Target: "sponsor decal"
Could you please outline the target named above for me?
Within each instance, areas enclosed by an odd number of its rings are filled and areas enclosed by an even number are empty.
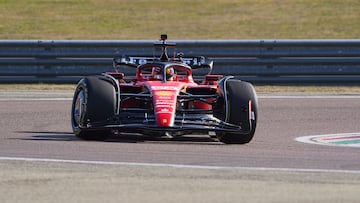
[[[313,144],[327,145],[330,146],[337,146],[356,147],[360,147],[360,132],[356,133],[351,133],[335,134],[317,135],[305,136],[296,138],[295,140],[301,142]]]
[[[163,90],[168,90],[172,91],[170,90],[174,91],[177,91],[179,88],[175,86],[151,86],[151,90],[156,90],[154,91]]]
[[[163,90],[159,91],[154,91],[155,99],[155,105],[156,113],[174,113],[176,104],[176,92],[174,91],[166,91]]]
[[[159,91],[155,93],[156,95],[165,97],[169,97],[175,94],[173,93],[175,92],[169,91]]]

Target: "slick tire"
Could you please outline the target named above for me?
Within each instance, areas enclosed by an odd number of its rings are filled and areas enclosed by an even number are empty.
[[[108,130],[91,130],[86,128],[87,124],[97,122],[102,122],[114,117],[115,113],[116,105],[115,89],[111,82],[104,77],[100,76],[92,76],[81,79],[78,84],[75,91],[73,100],[72,105],[71,118],[72,128],[75,135],[80,138],[86,140],[105,140],[111,132]]]
[[[251,101],[251,112],[250,112],[252,119],[250,120],[251,124],[251,129],[248,134],[234,133],[219,133],[218,138],[221,142],[228,144],[243,144],[247,143],[251,141],[255,133],[256,126],[258,113],[258,102],[256,93],[254,87],[250,83],[237,80],[233,79],[229,79],[225,84],[226,90],[227,103],[223,105],[227,105],[228,111],[228,121],[226,122],[236,125],[245,126],[249,126],[249,101]]]

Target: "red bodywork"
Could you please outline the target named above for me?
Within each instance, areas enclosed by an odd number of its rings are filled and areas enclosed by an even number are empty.
[[[156,124],[160,127],[173,127],[176,114],[176,112],[180,108],[184,108],[184,103],[179,102],[178,95],[185,94],[190,90],[194,95],[194,90],[203,94],[212,94],[216,93],[217,85],[217,81],[223,76],[219,75],[208,75],[201,84],[194,82],[191,69],[189,66],[178,63],[154,63],[143,65],[138,67],[136,73],[136,78],[130,83],[126,83],[122,82],[124,75],[123,73],[106,73],[118,79],[120,88],[120,93],[135,94],[147,93],[151,96],[152,100],[151,102],[147,101],[139,100],[135,98],[122,100],[120,104],[120,110],[127,110],[133,108],[141,108],[152,109],[156,120]],[[190,100],[186,102],[186,110],[212,110],[211,101],[216,100],[213,98],[208,98],[203,101],[201,100]],[[168,68],[173,68],[176,73],[171,81],[166,80],[165,74],[163,79],[153,78],[151,71],[154,67],[159,68],[164,72]]]

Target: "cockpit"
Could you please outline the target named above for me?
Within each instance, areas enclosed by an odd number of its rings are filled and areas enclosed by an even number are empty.
[[[138,81],[161,81],[165,82],[170,81],[191,82],[193,82],[193,80],[190,67],[182,65],[183,64],[161,64],[163,63],[158,64],[154,63],[155,64],[147,64],[139,67],[138,70],[137,77]]]

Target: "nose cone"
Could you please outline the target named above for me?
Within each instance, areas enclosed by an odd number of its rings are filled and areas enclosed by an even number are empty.
[[[157,122],[159,126],[164,127],[169,127],[173,126],[174,120],[174,116],[172,114],[166,113],[168,114],[162,113],[158,113],[157,116]]]
[[[176,114],[177,96],[182,88],[185,86],[183,82],[172,81],[164,84],[163,82],[159,81],[150,81],[146,83],[151,92],[153,96],[153,100],[154,112],[158,127],[172,127],[174,124]]]
[[[162,127],[169,127],[173,126],[174,122],[176,107],[176,102],[177,96],[176,91],[168,91],[161,90],[163,91],[156,91],[153,93],[155,97],[154,100],[154,104],[155,108],[154,108],[157,121],[157,124]]]

